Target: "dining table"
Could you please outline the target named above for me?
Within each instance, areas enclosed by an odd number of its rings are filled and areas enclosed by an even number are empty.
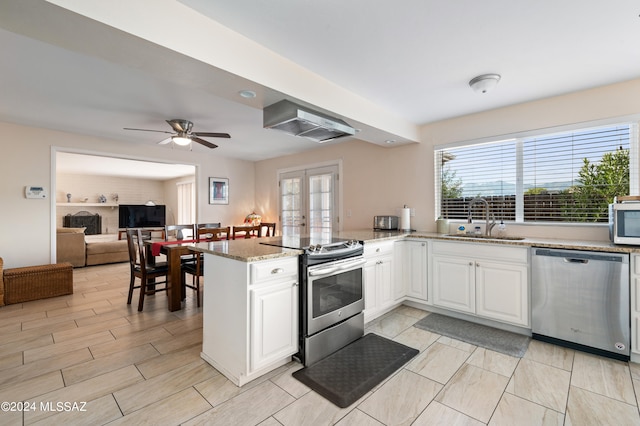
[[[182,240],[168,241],[153,239],[145,241],[145,247],[148,261],[152,264],[155,263],[155,259],[160,253],[166,256],[168,269],[167,278],[167,288],[168,310],[172,312],[177,311],[182,309],[182,301],[184,297],[184,291],[182,279],[182,273],[181,262],[182,256],[193,253],[198,255],[198,251],[191,250],[199,240]]]

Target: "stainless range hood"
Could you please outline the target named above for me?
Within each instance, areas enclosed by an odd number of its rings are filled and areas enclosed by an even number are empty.
[[[287,100],[283,100],[264,108],[263,113],[263,127],[280,130],[292,135],[297,136],[304,137],[320,143],[332,140],[341,137],[355,135],[355,129],[342,120],[329,116],[325,114],[297,104]]]

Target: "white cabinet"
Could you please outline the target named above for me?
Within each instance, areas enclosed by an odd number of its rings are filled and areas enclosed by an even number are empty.
[[[485,317],[501,321],[525,326],[529,324],[528,315],[528,265],[512,264],[502,262],[476,261],[475,269],[476,277],[476,314]]]
[[[631,254],[630,259],[630,294],[631,302],[630,306],[631,326],[631,360],[635,362],[640,362],[640,254]]]
[[[298,342],[297,338],[298,308],[298,283],[289,279],[271,284],[261,286],[250,290],[251,308],[251,363],[250,368],[252,372],[272,363],[297,352]]]
[[[205,253],[205,271],[203,296],[203,343],[201,356],[235,384],[240,386],[290,361],[292,355],[298,351],[298,260],[296,256],[248,263],[221,256]]]
[[[433,284],[433,304],[438,306],[521,326],[529,326],[529,283],[528,248],[518,247],[495,246],[487,244],[477,244],[446,242],[433,242],[432,280]]]
[[[433,305],[454,309],[462,312],[475,313],[475,276],[474,261],[469,259],[434,254],[432,263],[433,267]]]
[[[412,240],[404,240],[396,243],[395,251],[396,255],[396,269],[399,273],[398,278],[395,283],[395,298],[407,297],[422,302],[428,301],[428,278],[427,274],[428,252],[428,245],[426,241]]]
[[[394,241],[387,241],[379,243],[365,244],[364,251],[364,256],[366,261],[363,270],[365,308],[364,313],[366,323],[394,307],[395,303],[394,286],[394,266],[393,262],[394,252]]]

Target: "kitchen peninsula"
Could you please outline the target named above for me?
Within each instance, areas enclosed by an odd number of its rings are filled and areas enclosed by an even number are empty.
[[[524,334],[530,334],[528,251],[530,247],[541,247],[628,253],[632,254],[632,270],[640,268],[640,248],[614,245],[608,242],[588,241],[572,241],[525,238],[521,240],[477,238],[445,235],[429,232],[376,232],[369,230],[337,232],[334,237],[364,241],[365,257],[374,266],[385,256],[389,263],[387,279],[371,285],[376,279],[376,272],[369,273],[365,264],[365,321],[370,321],[403,303],[432,311],[445,313]],[[298,257],[303,251],[261,244],[277,238],[269,237],[256,239],[199,243],[194,245],[194,249],[205,254],[205,270],[203,304],[203,346],[201,356],[235,384],[241,386],[290,361],[292,355],[298,351],[298,311],[299,295]],[[517,289],[504,292],[503,312],[488,312],[480,305],[477,310],[465,312],[461,309],[447,310],[447,305],[434,300],[433,265],[433,244],[438,241],[463,245],[468,247],[486,244],[486,249],[476,250],[486,254],[495,251],[502,256],[511,248],[516,252],[524,251],[525,255],[507,256],[497,261],[521,265],[525,271]],[[632,360],[640,359],[635,319],[632,328]],[[502,288],[494,287],[488,295],[502,299]],[[632,318],[640,319],[640,307],[632,305]],[[410,248],[404,244],[413,244],[417,250]],[[636,293],[632,286],[632,302]],[[390,287],[380,289],[380,285]]]

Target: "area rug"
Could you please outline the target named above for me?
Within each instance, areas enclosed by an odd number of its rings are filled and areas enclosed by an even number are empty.
[[[306,385],[319,394],[339,407],[344,408],[352,404],[415,356],[419,351],[375,334],[369,333],[359,339],[309,367],[304,368],[293,373],[293,377]]]
[[[490,327],[483,325],[434,313],[431,314],[414,324],[415,327],[449,337],[491,350],[515,357],[523,357],[528,347],[530,341],[529,337],[515,333]]]

